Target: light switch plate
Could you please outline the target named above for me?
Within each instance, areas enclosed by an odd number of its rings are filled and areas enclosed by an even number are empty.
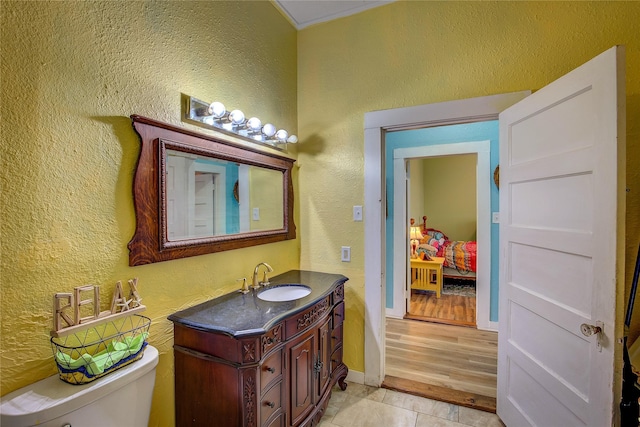
[[[252,218],[255,222],[256,221],[260,220],[260,216],[259,209],[260,208],[256,207],[254,209],[253,207]]]
[[[350,262],[351,252],[351,248],[348,246],[342,246],[341,249],[341,261],[344,262]]]
[[[354,206],[353,209],[353,221],[361,221],[363,220],[362,215],[362,206]]]
[[[493,212],[492,215],[492,223],[499,223],[500,221],[500,217],[499,212]]]

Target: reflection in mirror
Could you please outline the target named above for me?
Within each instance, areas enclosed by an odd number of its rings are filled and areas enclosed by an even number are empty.
[[[282,172],[266,168],[213,158],[186,152],[168,149],[166,153],[166,194],[167,240],[171,241],[269,230],[282,229],[284,225]]]
[[[136,216],[136,230],[129,244],[129,265],[134,266],[295,239],[296,230],[293,218],[293,196],[292,171],[295,160],[286,156],[244,145],[235,139],[228,141],[219,136],[205,135],[140,116],[133,115],[133,126],[140,138],[141,148],[133,184],[134,205]]]

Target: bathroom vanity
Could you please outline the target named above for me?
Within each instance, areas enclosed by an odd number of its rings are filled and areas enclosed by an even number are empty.
[[[342,344],[344,312],[344,284],[348,279],[343,275],[294,270],[272,278],[268,286],[245,293],[233,293],[206,302],[169,316],[174,325],[176,426],[273,427],[309,427],[318,425],[330,398],[333,387],[337,382],[342,390],[346,389],[345,380],[348,370],[342,359]],[[307,296],[290,301],[265,301],[259,297],[261,292],[292,284],[303,284],[312,290]]]

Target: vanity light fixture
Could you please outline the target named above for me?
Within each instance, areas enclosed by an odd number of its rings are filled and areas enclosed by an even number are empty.
[[[284,129],[278,129],[271,123],[262,124],[261,120],[256,117],[251,117],[247,120],[245,115],[240,109],[235,109],[229,112],[224,105],[220,102],[207,103],[193,97],[188,97],[188,104],[186,110],[186,119],[192,120],[209,127],[226,131],[278,148],[284,145],[297,143],[298,139],[296,135],[291,135]]]

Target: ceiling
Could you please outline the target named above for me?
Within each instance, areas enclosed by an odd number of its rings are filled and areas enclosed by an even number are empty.
[[[394,0],[289,0],[274,0],[275,3],[290,20],[295,26],[299,30],[314,24],[324,22],[359,13],[359,12],[393,2]]]

